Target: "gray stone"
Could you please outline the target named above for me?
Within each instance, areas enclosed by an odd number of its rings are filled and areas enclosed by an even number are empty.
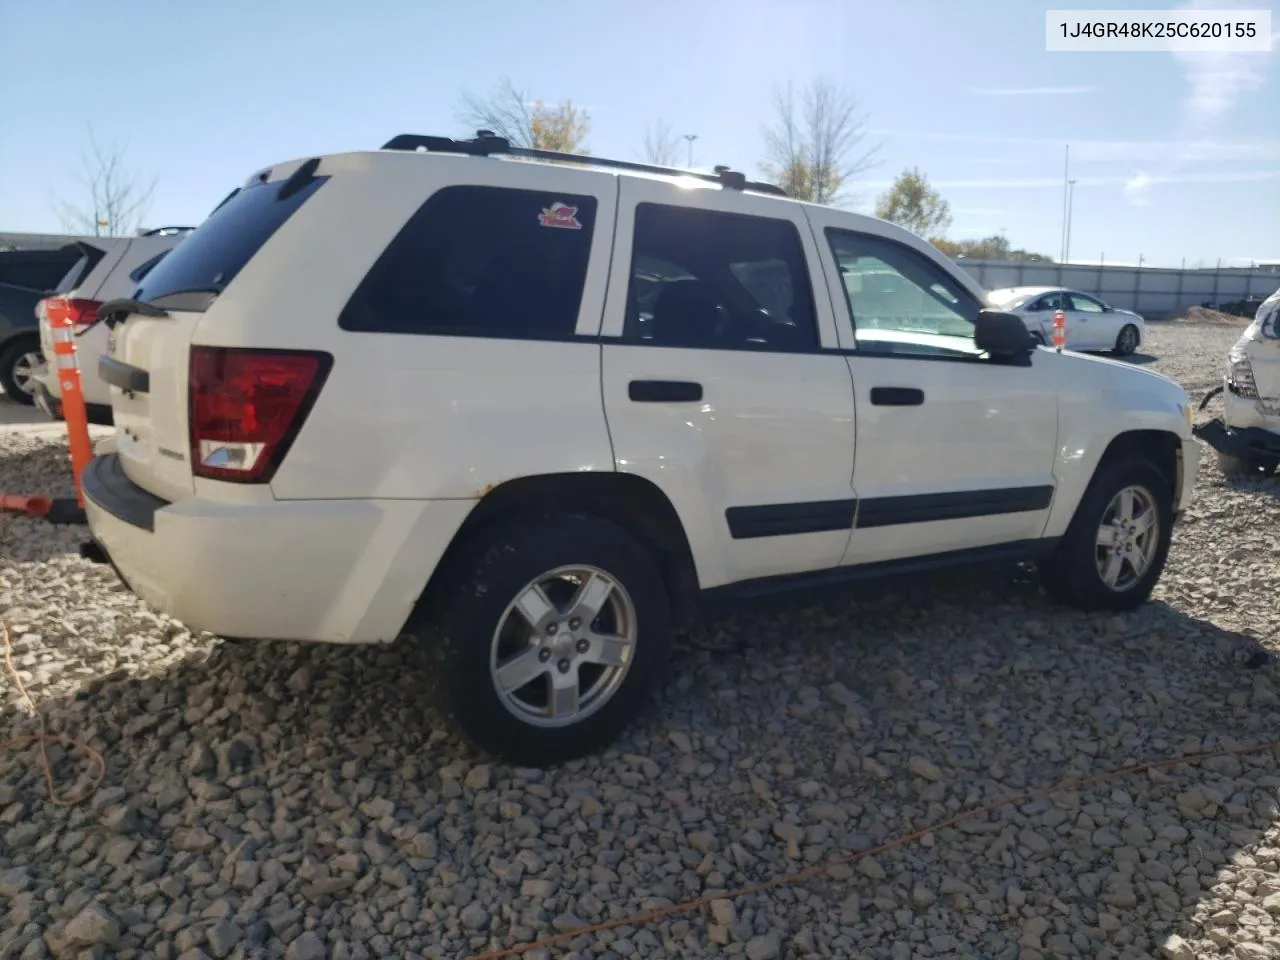
[[[782,949],[781,939],[778,933],[772,932],[766,934],[753,937],[746,943],[745,956],[750,960],[777,960],[781,957]]]
[[[69,944],[80,946],[113,946],[120,937],[119,925],[109,912],[100,904],[95,902],[87,905],[67,924],[63,937]]]
[[[286,960],[326,960],[327,952],[324,944],[316,933],[308,931],[293,939],[286,951]]]

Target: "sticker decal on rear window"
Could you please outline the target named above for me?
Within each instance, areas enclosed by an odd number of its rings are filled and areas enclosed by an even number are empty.
[[[539,215],[539,221],[542,226],[564,229],[581,230],[583,225],[577,218],[578,208],[558,201],[548,208],[544,208]]]

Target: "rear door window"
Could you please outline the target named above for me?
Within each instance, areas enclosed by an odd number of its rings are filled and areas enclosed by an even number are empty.
[[[482,186],[455,186],[438,190],[412,216],[369,271],[340,316],[339,327],[350,331],[520,338],[559,338],[571,336],[577,326],[597,209],[595,197]]]
[[[226,287],[278,229],[329,178],[315,177],[283,199],[279,197],[283,181],[273,181],[244,188],[231,197],[146,274],[134,294],[135,299],[177,309],[201,311]]]

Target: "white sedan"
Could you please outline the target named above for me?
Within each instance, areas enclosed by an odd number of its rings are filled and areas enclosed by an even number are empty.
[[[1095,297],[1068,288],[1023,286],[992,290],[986,296],[993,308],[1020,316],[1033,336],[1045,344],[1052,344],[1054,313],[1060,309],[1064,311],[1066,324],[1066,344],[1069,349],[1080,351],[1110,351],[1121,356],[1131,355],[1144,340],[1145,320],[1140,314],[1110,306]]]

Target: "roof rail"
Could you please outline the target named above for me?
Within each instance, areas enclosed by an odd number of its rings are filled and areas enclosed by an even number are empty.
[[[138,236],[155,236],[170,235],[194,231],[196,228],[192,226],[166,226],[144,230],[139,230]]]
[[[689,177],[718,184],[727,189],[744,190],[786,197],[786,193],[782,188],[770,183],[748,180],[745,175],[726,166],[716,166],[713,173],[642,163],[528,148],[513,147],[508,140],[487,130],[479,130],[474,140],[458,140],[447,137],[407,134],[399,134],[383,145],[381,149],[451,153],[485,157],[497,154],[526,158],[613,168],[638,172]]]

